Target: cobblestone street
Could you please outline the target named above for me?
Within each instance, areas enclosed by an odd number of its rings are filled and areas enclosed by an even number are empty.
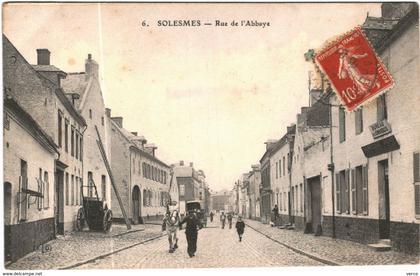
[[[166,238],[161,238],[106,257],[95,262],[86,264],[77,268],[83,269],[116,268],[201,268],[275,266],[317,266],[323,264],[300,254],[296,253],[285,247],[265,237],[259,233],[246,227],[243,241],[239,243],[234,227],[221,229],[218,223],[214,222],[207,227],[199,231],[196,256],[192,258],[188,257],[186,249],[187,245],[184,231],[179,232],[179,247],[174,254],[168,253],[168,242]]]

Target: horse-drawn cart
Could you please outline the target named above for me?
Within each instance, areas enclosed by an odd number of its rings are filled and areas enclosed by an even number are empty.
[[[78,210],[76,223],[76,227],[78,231],[82,231],[86,222],[90,230],[95,231],[102,231],[107,232],[110,230],[112,223],[112,212],[103,201],[99,199],[95,183],[91,179],[87,186],[81,186],[81,195],[83,204],[81,208]]]

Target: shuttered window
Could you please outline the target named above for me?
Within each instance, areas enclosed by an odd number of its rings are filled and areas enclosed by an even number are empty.
[[[345,112],[344,108],[339,107],[339,139],[340,143],[345,141],[346,137],[346,132],[345,134],[346,129],[345,120]]]
[[[386,100],[386,96],[384,93],[377,98],[377,122],[388,119],[387,118],[387,109]]]
[[[357,202],[356,204],[357,199],[356,182],[356,178],[355,173],[356,175],[355,169],[352,169],[351,172],[351,206],[352,212],[353,214],[357,214]]]
[[[338,173],[336,173],[336,210],[339,214],[341,211],[341,204],[340,187],[340,174]]]
[[[355,168],[355,180],[356,198],[355,200],[356,204],[356,214],[362,214],[363,212],[363,167],[361,166],[359,166]]]
[[[46,170],[44,173],[44,193],[43,207],[45,208],[49,208],[49,180],[48,173]]]
[[[65,186],[66,186],[65,193],[66,191],[65,197],[66,201],[66,205],[69,205],[69,175],[70,174],[66,173],[66,179],[65,179],[66,181]]]
[[[363,166],[362,171],[363,171],[362,175],[363,181],[363,214],[367,215],[368,213],[368,170],[367,166]]]
[[[413,154],[413,175],[414,179],[415,197],[415,214],[417,218],[420,218],[420,153],[418,152],[417,152]]]
[[[360,108],[355,111],[355,131],[356,135],[357,135],[363,132],[363,110],[364,109]]]
[[[345,212],[349,214],[350,212],[350,170],[348,169],[346,170],[345,171],[345,201],[344,199],[345,205]]]

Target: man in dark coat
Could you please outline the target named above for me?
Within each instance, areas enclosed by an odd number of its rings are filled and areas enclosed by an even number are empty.
[[[213,222],[213,219],[214,213],[211,211],[209,215],[210,217],[210,222]]]
[[[277,205],[276,203],[272,211],[273,213],[274,218],[273,221],[274,226],[278,225],[277,224],[277,223],[279,216],[279,210]]]
[[[185,232],[188,246],[187,251],[188,251],[188,255],[191,257],[195,256],[195,253],[197,249],[197,245],[198,229],[201,229],[202,227],[200,220],[198,219],[196,215],[193,211],[189,211],[187,216],[182,220],[180,224],[182,226],[185,222],[186,224],[186,228]]]
[[[226,216],[223,211],[220,216],[220,220],[222,225],[222,229],[224,229],[225,226]]]
[[[240,243],[241,242],[243,233],[244,233],[245,224],[244,223],[241,216],[239,216],[235,226],[236,227],[239,238]]]

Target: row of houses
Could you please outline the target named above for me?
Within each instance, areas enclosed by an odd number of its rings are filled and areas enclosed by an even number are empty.
[[[122,206],[132,224],[162,219],[168,201],[193,200],[203,200],[203,206],[208,206],[209,194],[204,172],[200,170],[196,171],[193,166],[187,167],[182,163],[169,165],[156,156],[157,147],[147,141],[143,135],[124,129],[122,117],[112,117],[110,108],[106,109],[99,79],[99,66],[89,53],[85,63],[85,72],[66,73],[50,63],[51,52],[47,49],[37,49],[37,64],[33,65],[26,60],[5,35],[3,36],[4,130],[3,134],[4,168],[4,200],[5,256],[6,261],[14,261],[55,237],[75,230],[78,213],[82,207],[82,197],[98,197],[113,213],[114,221],[124,221]],[[110,177],[97,143],[99,139],[103,142],[104,150],[112,172],[115,186],[112,188]],[[120,206],[114,189],[117,190],[122,202]],[[191,178],[193,186],[189,186]]]
[[[281,138],[266,142],[266,149],[259,163],[235,183],[232,198],[238,212],[249,218],[265,221],[273,220],[273,208],[277,205],[279,215],[274,224],[309,233],[345,239],[411,253],[419,253],[420,199],[420,138],[419,47],[418,6],[414,3],[383,3],[381,17],[367,16],[362,28],[373,46],[395,80],[395,87],[351,113],[346,111],[324,77],[314,65],[309,91],[309,106],[301,108],[295,122],[288,127]],[[313,56],[306,54],[307,61],[313,62]]]

